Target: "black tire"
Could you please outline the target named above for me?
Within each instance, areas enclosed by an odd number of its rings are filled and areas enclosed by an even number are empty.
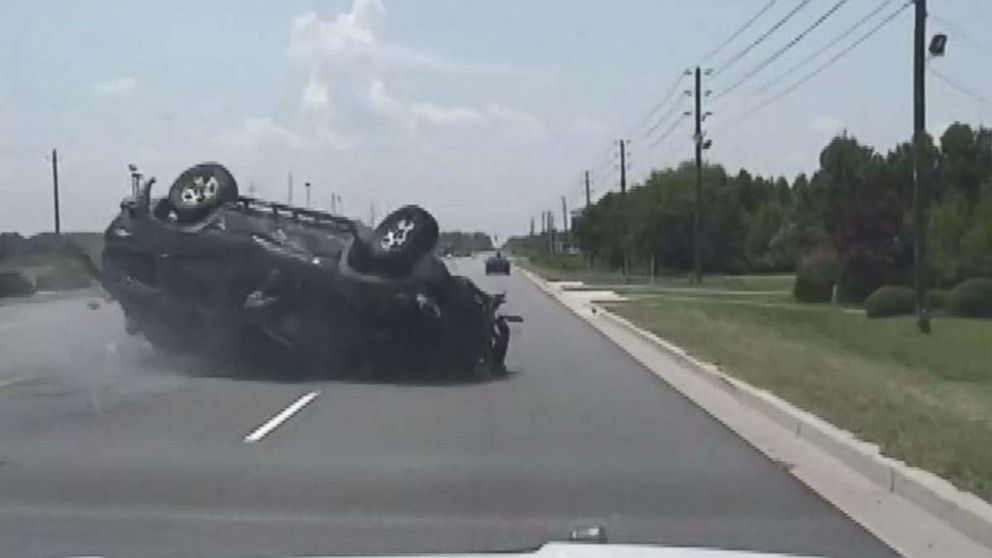
[[[432,251],[439,239],[439,228],[437,222],[429,212],[417,206],[409,205],[396,210],[386,217],[375,229],[365,247],[370,270],[396,275],[407,273],[421,258]]]
[[[188,223],[197,221],[214,209],[224,203],[236,200],[239,194],[235,179],[227,169],[218,163],[204,162],[189,168],[179,175],[170,188],[168,200],[179,222]]]
[[[506,373],[505,359],[508,349],[510,338],[510,331],[509,326],[503,318],[497,318],[495,325],[494,336],[492,342],[491,364],[498,373]]]

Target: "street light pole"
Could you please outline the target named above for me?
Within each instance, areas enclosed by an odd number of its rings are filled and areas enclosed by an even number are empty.
[[[929,333],[931,329],[929,311],[926,298],[927,278],[927,235],[926,206],[928,198],[930,171],[927,164],[926,141],[925,84],[926,0],[915,0],[914,53],[914,96],[913,100],[914,114],[914,180],[913,213],[914,235],[914,283],[915,287],[918,329],[923,333]]]

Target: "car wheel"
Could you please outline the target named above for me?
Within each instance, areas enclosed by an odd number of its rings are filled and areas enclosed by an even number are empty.
[[[433,250],[439,238],[439,228],[437,222],[429,212],[417,206],[405,206],[391,213],[376,227],[368,242],[367,251],[372,267],[379,271],[394,274],[402,274],[408,272],[418,260]]]
[[[189,223],[200,219],[212,210],[226,202],[237,200],[238,188],[235,180],[229,171],[220,164],[207,162],[193,166],[181,173],[171,186],[168,197],[171,206],[179,222]]]
[[[491,342],[492,351],[491,355],[492,361],[492,366],[501,373],[505,373],[505,359],[508,349],[510,337],[510,331],[509,326],[503,318],[497,318],[494,327],[493,338]]]

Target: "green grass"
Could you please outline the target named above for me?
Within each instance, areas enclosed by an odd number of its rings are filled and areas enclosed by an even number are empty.
[[[611,305],[616,312],[682,346],[695,355],[718,364],[729,373],[770,391],[881,447],[883,453],[936,473],[957,485],[992,501],[992,414],[992,321],[940,317],[934,321],[933,335],[918,334],[913,317],[870,320],[861,313],[851,313],[835,307],[784,303],[773,307],[750,304],[727,304],[713,298],[694,300],[653,297]]]
[[[0,261],[0,271],[14,271],[19,272],[35,281],[39,290],[67,290],[88,286],[91,282],[90,273],[77,256],[75,250],[66,250],[57,245],[52,235],[44,235],[47,242],[36,242],[37,237],[23,241],[16,253]],[[61,242],[70,243],[89,257],[96,266],[100,267],[103,244],[102,233],[64,233]]]

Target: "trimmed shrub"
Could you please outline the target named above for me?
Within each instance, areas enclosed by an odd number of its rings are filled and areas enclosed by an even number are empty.
[[[870,318],[878,318],[913,314],[916,308],[915,291],[911,288],[904,286],[885,285],[879,288],[865,299],[865,307],[866,315]]]
[[[839,269],[839,260],[837,254],[831,250],[820,250],[803,259],[799,264],[793,290],[793,295],[799,302],[816,303],[831,302],[835,283]]]
[[[929,291],[928,291],[926,295],[928,308],[931,310],[943,310],[947,309],[948,305],[949,294],[948,291],[941,289],[934,289]]]
[[[35,287],[31,280],[21,273],[14,271],[9,271],[5,272],[0,272],[0,297],[24,296],[33,294],[35,291]]]
[[[843,259],[837,280],[837,300],[842,303],[857,304],[863,303],[868,296],[887,283],[893,283],[892,270],[892,264],[885,255],[867,246],[856,246],[849,251]]]
[[[963,281],[951,291],[948,301],[948,308],[951,313],[958,316],[973,317],[987,317],[992,316],[992,279],[984,278],[976,278]]]

